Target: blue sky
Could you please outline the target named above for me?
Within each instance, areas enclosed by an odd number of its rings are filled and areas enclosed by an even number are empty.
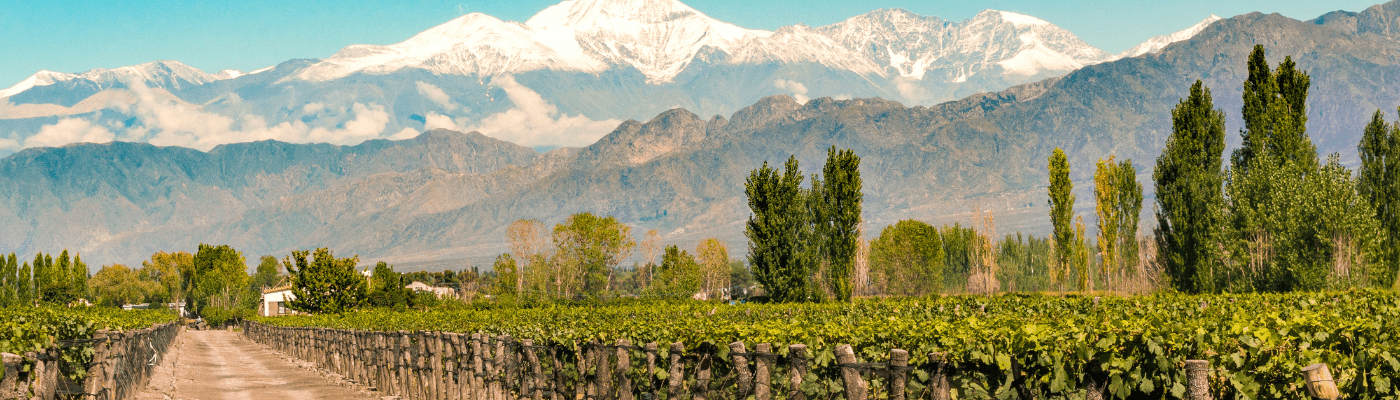
[[[288,0],[192,1],[146,0],[130,1],[0,0],[0,88],[5,88],[42,69],[64,72],[80,72],[95,68],[110,68],[163,59],[177,60],[209,72],[230,69],[249,71],[294,58],[322,58],[349,44],[390,44],[466,13],[481,12],[512,21],[522,21],[558,0],[493,0],[469,2],[409,0],[348,0],[336,1]],[[1074,32],[1089,44],[1116,54],[1150,37],[1183,29],[1213,14],[1225,17],[1256,11],[1281,14],[1304,21],[1333,10],[1359,11],[1378,2],[1374,0],[1334,0],[1322,1],[1264,0],[1083,1],[1005,0],[923,1],[908,0],[681,0],[710,16],[748,28],[771,29],[790,24],[826,25],[879,8],[900,8],[953,21],[969,18],[985,8],[1012,11],[1039,17]]]

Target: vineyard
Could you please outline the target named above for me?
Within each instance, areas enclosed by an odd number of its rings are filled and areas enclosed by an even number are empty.
[[[138,358],[143,360],[164,349],[174,335],[177,318],[173,312],[151,311],[126,311],[119,309],[91,307],[70,308],[60,306],[10,307],[0,309],[0,353],[5,353],[4,384],[0,386],[0,397],[36,395],[41,396],[92,394],[112,390],[124,391],[131,388],[149,372],[148,363],[134,361]],[[126,356],[133,360],[112,361]]]
[[[911,398],[937,398],[939,389],[957,398],[1082,398],[1094,387],[1108,398],[1184,398],[1187,387],[1186,359],[1209,362],[1209,388],[1216,398],[1293,399],[1303,396],[1301,368],[1314,363],[1328,363],[1343,393],[1352,398],[1397,398],[1392,381],[1400,376],[1400,295],[1379,291],[1193,296],[1167,294],[1139,297],[1062,297],[1039,295],[964,296],[920,299],[863,300],[848,304],[725,305],[696,302],[623,304],[603,307],[491,308],[410,312],[364,311],[335,315],[254,318],[247,326],[253,339],[281,347],[299,343],[275,336],[314,332],[331,345],[343,356],[354,358],[365,352],[417,349],[416,373],[437,375],[431,382],[453,376],[448,365],[467,366],[466,347],[441,346],[443,334],[482,333],[478,349],[504,346],[521,358],[544,357],[547,361],[516,367],[515,388],[522,394],[531,387],[555,395],[602,382],[630,382],[610,388],[621,399],[647,394],[680,399],[677,389],[706,398],[735,398],[756,389],[751,362],[782,378],[763,384],[774,396],[816,398],[884,398],[901,391]],[[870,393],[844,395],[852,368],[863,372]],[[907,367],[889,363],[893,349],[908,351]],[[605,366],[615,350],[619,372],[600,374],[599,365]],[[859,363],[837,353],[842,344],[850,345]],[[531,384],[520,367],[546,378]],[[792,344],[805,345],[805,354],[790,354]],[[374,349],[348,349],[349,343],[366,343]],[[683,376],[683,382],[666,384],[673,373]],[[391,357],[377,364],[401,362]],[[897,389],[887,383],[903,380]]]

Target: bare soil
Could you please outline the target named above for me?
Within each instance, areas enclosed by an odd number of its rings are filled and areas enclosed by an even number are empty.
[[[238,332],[218,330],[181,332],[155,371],[149,384],[135,398],[145,400],[184,399],[212,400],[217,399],[372,399],[379,398],[374,392],[360,389],[337,376],[317,369],[309,363],[290,358],[265,346],[247,340]]]

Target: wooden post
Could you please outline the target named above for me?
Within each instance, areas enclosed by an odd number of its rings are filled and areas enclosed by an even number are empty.
[[[613,387],[612,382],[612,376],[613,370],[609,360],[610,356],[609,352],[605,351],[600,342],[593,352],[597,358],[595,370],[597,385],[597,390],[594,395],[599,399],[606,400],[613,400],[612,391]]]
[[[865,400],[867,396],[868,384],[862,379],[858,368],[847,366],[841,366],[841,373],[847,400]],[[848,344],[841,344],[836,347],[835,353],[837,361],[841,364],[854,364],[858,362],[852,347]]]
[[[907,375],[906,369],[908,365],[909,355],[907,351],[899,349],[891,349],[889,356],[890,360],[888,365],[891,377],[890,382],[890,400],[904,400]]]
[[[680,400],[679,396],[682,390],[684,367],[681,358],[681,354],[684,350],[683,344],[679,342],[671,343],[669,348],[668,381],[668,398],[672,400]]]
[[[486,391],[484,386],[485,368],[482,352],[484,347],[484,340],[481,333],[473,333],[471,336],[473,377],[471,387],[471,399],[476,400],[486,400]]]
[[[592,348],[594,341],[590,341],[576,346],[576,367],[578,371],[578,380],[575,385],[575,399],[585,399],[594,394],[592,389],[593,381],[587,377],[587,365],[592,358]]]
[[[697,376],[696,383],[697,387],[692,390],[692,398],[695,400],[705,400],[710,388],[712,359],[713,354],[707,353],[715,347],[709,342],[705,342],[700,346],[707,352],[700,355],[699,361],[697,363]]]
[[[929,357],[934,367],[933,375],[931,377],[932,381],[929,386],[932,392],[932,400],[951,400],[951,388],[948,379],[949,371],[947,369],[948,364],[944,353],[930,353]]]
[[[543,391],[546,385],[546,381],[538,355],[534,346],[534,341],[525,338],[522,342],[530,368],[531,374],[533,377],[532,389],[530,395],[531,400],[543,400]]]
[[[18,380],[19,370],[23,363],[22,357],[18,355],[9,353],[0,353],[0,356],[3,360],[3,380],[0,380],[0,397],[7,398],[22,398],[19,394],[21,381]],[[95,393],[92,390],[87,393]]]
[[[649,342],[642,348],[645,353],[647,365],[646,374],[648,385],[648,391],[650,394],[650,400],[654,400],[658,399],[658,386],[655,371],[655,364],[658,347],[655,342]]]
[[[737,341],[729,344],[730,353],[733,363],[733,367],[736,374],[736,398],[741,399],[747,399],[752,382],[752,373],[748,366],[749,357],[743,355],[746,351],[745,344],[741,341]]]
[[[399,331],[396,339],[398,345],[396,349],[397,362],[399,373],[399,392],[403,398],[410,398],[414,395],[412,382],[414,378],[411,368],[412,364],[411,351],[411,340],[407,331]]]
[[[88,368],[87,377],[84,383],[85,400],[96,400],[100,397],[99,393],[107,390],[108,384],[106,378],[109,376],[106,371],[110,368],[108,363],[110,344],[108,340],[109,330],[99,330],[94,334],[93,341],[94,350],[92,360]],[[5,377],[6,382],[10,381],[12,377],[7,365]],[[0,397],[6,394],[0,389]],[[9,386],[0,385],[1,389]]]
[[[554,383],[551,393],[551,400],[564,400],[565,378],[563,371],[563,365],[558,354],[558,346],[550,346],[550,355],[553,366],[552,371]]]
[[[618,347],[616,352],[617,394],[616,398],[619,400],[633,400],[633,386],[631,378],[628,374],[630,367],[630,351],[627,347],[631,346],[630,341],[623,339],[619,339],[615,342]]]
[[[506,349],[506,343],[511,337],[507,335],[502,335],[497,338],[494,348],[494,352],[495,362],[493,363],[494,381],[493,385],[494,400],[507,400],[506,392],[508,388],[506,386],[506,371],[508,356]]]
[[[755,373],[753,391],[755,400],[771,400],[771,365],[772,361],[771,344],[767,343],[761,343],[756,345],[755,368]]]
[[[1340,394],[1331,374],[1329,369],[1325,363],[1318,363],[1302,368],[1302,372],[1304,376],[1308,392],[1313,398],[1323,400],[1334,400],[1339,398]]]
[[[1186,360],[1187,380],[1187,400],[1211,400],[1211,396],[1209,392],[1209,379],[1208,375],[1210,367],[1208,361],[1202,360]]]
[[[807,373],[807,357],[806,359],[807,347],[805,344],[790,344],[788,356],[789,364],[789,382],[790,392],[788,398],[790,400],[805,400],[805,394],[801,388],[805,374]]]

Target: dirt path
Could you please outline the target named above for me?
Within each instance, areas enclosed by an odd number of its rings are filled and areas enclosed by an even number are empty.
[[[135,397],[139,399],[199,399],[204,400],[227,399],[362,399],[378,398],[369,393],[338,385],[333,377],[328,377],[318,372],[305,363],[291,359],[262,345],[246,340],[240,333],[228,331],[184,331],[178,338],[155,371],[147,388]]]

